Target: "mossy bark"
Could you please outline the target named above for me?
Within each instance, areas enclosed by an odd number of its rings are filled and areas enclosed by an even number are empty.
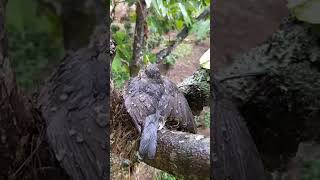
[[[249,127],[260,152],[268,169],[283,169],[290,158],[294,156],[297,150],[299,142],[306,140],[320,140],[320,134],[318,130],[320,126],[319,120],[320,116],[320,57],[319,36],[315,33],[312,25],[300,22],[292,18],[288,18],[282,24],[279,30],[272,35],[266,42],[244,54],[234,57],[234,63],[226,68],[218,69],[216,73],[217,78],[224,79],[236,75],[244,75],[248,73],[259,73],[264,72],[264,75],[246,77],[224,81],[222,84],[236,102]]]

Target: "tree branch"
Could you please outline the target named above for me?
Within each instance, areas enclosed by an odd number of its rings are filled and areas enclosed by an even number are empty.
[[[163,131],[158,131],[157,151],[155,160],[144,160],[144,162],[151,166],[152,166],[178,176],[183,177],[190,179],[210,179],[210,138],[206,138],[201,135],[175,131],[161,130]]]
[[[176,37],[176,40],[172,42],[169,46],[164,49],[160,50],[156,55],[157,59],[157,63],[160,64],[173,50],[174,49],[186,38],[189,34],[190,27],[188,27],[185,25],[183,29],[180,31]],[[196,19],[197,21],[202,20],[208,17],[209,17],[210,13],[210,8],[206,8]]]
[[[209,160],[210,142],[209,138],[205,138],[201,135],[192,134],[181,132],[177,132],[164,130],[162,131],[158,131],[158,138],[157,142],[158,144],[156,158],[154,161],[144,161],[148,164],[152,166],[174,174],[174,175],[188,177],[195,179],[209,179]],[[120,156],[131,160],[136,158],[136,152],[139,144],[138,140],[139,136],[133,124],[130,115],[127,113],[121,93],[115,90],[112,92],[111,127],[112,131],[111,138],[111,152],[120,155]]]
[[[182,83],[178,85],[179,89],[185,96],[187,100],[192,111],[193,115],[199,115],[201,111],[202,111],[204,106],[209,106],[210,85],[210,73],[208,70],[204,69],[199,69],[191,76],[185,79]]]

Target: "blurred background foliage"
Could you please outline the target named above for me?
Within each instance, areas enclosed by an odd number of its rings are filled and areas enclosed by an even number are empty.
[[[64,52],[61,32],[58,26],[50,20],[50,17],[44,16],[40,16],[37,12],[37,2],[33,0],[9,0],[7,7],[7,27],[8,35],[9,53],[16,75],[18,85],[24,89],[25,91],[30,93],[37,89],[40,86],[44,79],[50,72],[52,68],[61,58]]]
[[[319,180],[320,178],[320,160],[318,159],[314,159],[316,160],[309,161],[304,163],[304,167],[303,170],[305,170],[301,173],[305,174],[303,176],[303,180]]]
[[[169,45],[175,37],[175,34],[182,30],[184,26],[189,27],[191,34],[195,35],[197,41],[201,41],[209,36],[210,28],[210,22],[209,18],[205,20],[199,21],[195,19],[205,8],[209,7],[210,0],[193,0],[189,1],[185,0],[184,1],[170,0],[162,1],[164,0],[146,0],[148,11],[147,21],[148,33],[144,49],[143,58],[143,63],[146,64],[150,62],[152,63],[156,61],[156,52],[161,49]],[[111,10],[122,3],[128,7],[127,12],[123,17],[115,17],[119,19],[113,21],[111,25],[112,37],[117,43],[117,54],[113,61],[112,68],[112,74],[116,87],[121,88],[124,82],[130,78],[129,64],[131,63],[132,57],[135,20],[136,20],[136,14],[134,9],[136,0],[126,0],[124,1],[111,1]],[[178,58],[186,55],[192,51],[191,47],[187,44],[182,44],[164,60],[166,64],[173,65]]]

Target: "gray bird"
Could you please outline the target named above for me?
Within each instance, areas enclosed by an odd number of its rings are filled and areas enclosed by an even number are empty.
[[[142,158],[155,159],[157,140],[157,130],[162,129],[167,121],[174,122],[176,125],[176,129],[193,133],[196,133],[196,125],[190,108],[187,101],[182,93],[178,89],[176,85],[167,78],[162,76],[156,64],[148,65],[145,70],[140,71],[139,75],[133,78],[129,81],[124,89],[124,94],[125,106],[133,121],[133,123],[138,131],[141,135],[139,150],[139,153]]]
[[[61,166],[72,180],[95,180],[106,179],[109,174],[108,159],[107,155],[110,148],[107,142],[109,125],[108,121],[109,115],[108,116],[109,107],[107,102],[109,102],[108,87],[108,75],[109,75],[106,49],[109,42],[107,34],[109,30],[103,26],[97,28],[91,39],[89,46],[81,49],[65,57],[62,63],[60,64],[41,90],[38,99],[38,107],[46,121],[46,133],[48,142]]]

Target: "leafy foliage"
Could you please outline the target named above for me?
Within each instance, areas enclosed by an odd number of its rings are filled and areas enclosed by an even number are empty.
[[[9,55],[13,63],[18,85],[30,92],[37,88],[43,80],[43,74],[48,70],[48,66],[56,63],[61,58],[63,51],[62,38],[55,32],[51,31],[52,29],[50,22],[44,17],[38,17],[36,13],[36,3],[31,0],[13,0],[8,2],[7,19],[8,35]]]
[[[158,30],[157,32],[159,32],[163,30],[169,30],[171,29],[166,29],[171,27],[172,29],[181,30],[184,24],[191,27],[195,20],[195,17],[199,15],[208,5],[209,7],[210,1],[208,0],[195,0],[189,1],[183,0],[185,1],[169,0],[164,1],[162,0],[152,0],[151,12],[158,18],[148,18],[148,24],[155,25],[154,28]],[[154,20],[159,21],[160,19],[160,23],[154,22],[152,24],[152,21],[156,21]],[[167,26],[158,26],[158,24],[164,24]]]
[[[206,20],[202,20],[197,22],[193,24],[191,31],[191,33],[195,33],[196,37],[198,41],[204,40],[208,35],[210,31],[210,20],[208,19]]]
[[[132,47],[131,45],[133,40],[129,36],[125,31],[121,30],[114,32],[113,34],[113,38],[117,43],[117,52],[112,64],[112,76],[115,82],[115,86],[118,88],[121,88],[125,81],[129,79],[129,64],[131,60],[132,54]]]
[[[320,179],[320,160],[316,160],[306,163],[305,162],[306,171],[305,169],[303,180],[316,180]]]
[[[178,180],[176,177],[170,174],[163,171],[159,171],[161,172],[157,173],[157,176],[153,179],[158,180]]]
[[[210,29],[210,21],[208,20],[198,22],[194,19],[210,4],[210,0],[193,0],[189,1],[185,0],[181,1],[173,0],[146,0],[147,8],[148,8],[147,25],[149,31],[145,46],[143,53],[143,64],[156,62],[156,58],[153,49],[162,45],[167,45],[163,36],[170,31],[181,31],[185,24],[191,29],[191,33],[195,33],[196,37],[200,41],[207,37]],[[134,34],[132,26],[135,23],[136,15],[133,11],[129,11],[125,20],[123,27],[116,26],[114,22],[112,26],[112,38],[117,42],[117,54],[112,65],[112,75],[116,85],[116,87],[122,87],[122,85],[129,77],[129,64],[131,63],[133,51],[132,47]],[[180,50],[174,52],[165,59],[166,63],[170,64],[174,64],[177,59],[183,55],[187,55],[187,51],[191,51],[191,46],[185,46],[185,49],[181,48]],[[126,0],[126,2],[129,7],[137,1],[130,0]]]
[[[184,56],[189,55],[192,51],[192,47],[191,45],[186,43],[183,43],[179,45],[170,55],[165,58],[165,63],[170,64],[175,64],[176,60]]]
[[[12,60],[13,64],[16,74],[18,85],[19,85],[27,90],[32,90],[43,80],[41,77],[51,60],[55,61],[60,59],[63,51],[59,46],[58,42],[54,42],[54,40],[44,32],[34,32],[30,29],[26,29],[25,33],[21,33],[12,27],[9,27],[9,54]]]

